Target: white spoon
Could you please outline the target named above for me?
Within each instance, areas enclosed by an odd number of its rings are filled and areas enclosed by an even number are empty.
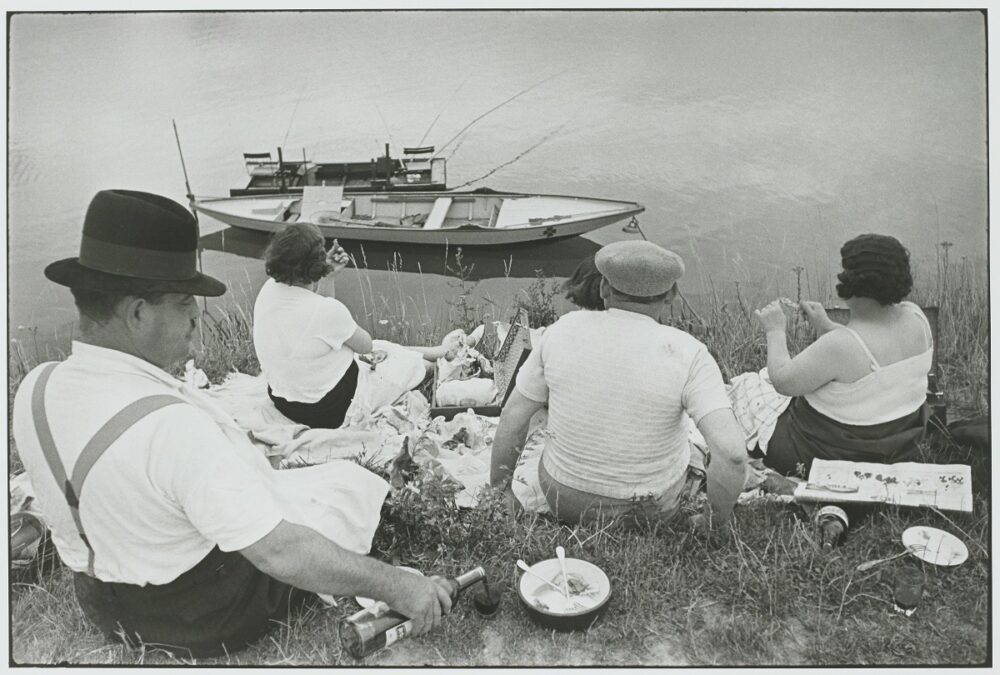
[[[519,559],[516,562],[516,566],[523,571],[550,586],[561,593],[563,592],[563,589],[557,585],[532,571],[525,561]]]
[[[568,578],[565,563],[565,549],[561,546],[556,546],[556,553],[562,573],[563,581],[563,592],[566,599],[568,600],[570,596],[568,582]]]

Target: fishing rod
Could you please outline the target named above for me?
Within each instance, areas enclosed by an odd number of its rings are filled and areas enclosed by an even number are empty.
[[[453,92],[451,96],[431,123],[420,140],[417,146],[423,146],[424,142],[432,129],[444,111],[452,101],[460,89],[461,89],[471,76],[471,73],[463,80]]]
[[[536,83],[521,91],[485,112],[474,119],[438,149],[436,156],[438,155],[461,135],[479,121],[488,115],[523,95],[562,74],[563,70]]]
[[[564,123],[531,146],[517,155],[512,159],[497,166],[478,178],[468,181],[456,187],[449,189],[456,190],[482,180],[492,175],[501,169],[511,165],[541,145],[564,128],[567,125]]]
[[[382,122],[386,132],[389,141],[392,145],[396,145],[393,139],[387,123],[378,105],[377,104],[373,104]],[[387,149],[387,158],[389,153]]]
[[[189,208],[200,231],[200,226],[197,211],[193,208],[194,196],[191,189],[176,122],[173,118],[172,123],[181,163],[189,202]],[[199,273],[203,273],[202,256],[202,248],[199,236],[197,252],[198,254],[198,265]],[[203,315],[207,310],[207,299],[202,295],[202,307]],[[202,343],[204,346],[204,337],[201,318],[199,316],[199,330],[201,333]]]
[[[296,101],[284,138],[281,145],[283,146],[287,143],[287,139],[290,133],[295,115],[304,95],[306,86],[309,80],[305,78],[299,96]]]

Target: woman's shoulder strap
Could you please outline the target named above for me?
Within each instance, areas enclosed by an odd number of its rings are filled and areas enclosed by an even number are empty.
[[[838,325],[838,328],[842,328],[853,336],[862,348],[870,361],[873,370],[880,368],[880,365],[864,340],[857,331],[845,325]]]
[[[921,307],[915,303],[908,301],[904,301],[899,304],[908,309],[920,319],[924,328],[927,341],[928,348],[933,347],[933,332],[928,317]]]

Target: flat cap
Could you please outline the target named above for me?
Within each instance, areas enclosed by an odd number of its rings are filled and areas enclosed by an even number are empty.
[[[611,286],[619,292],[639,297],[650,297],[666,293],[684,274],[684,263],[680,256],[658,245],[648,241],[629,240],[612,243],[601,248],[595,255],[595,265]]]

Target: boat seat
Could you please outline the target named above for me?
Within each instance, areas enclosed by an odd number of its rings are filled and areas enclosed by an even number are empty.
[[[438,197],[435,201],[431,211],[423,225],[423,229],[441,229],[444,223],[447,214],[452,204],[453,199],[450,197]]]
[[[299,222],[312,222],[313,216],[320,212],[334,212],[339,214],[342,208],[343,194],[343,186],[308,186],[303,186],[303,190],[300,208]]]
[[[251,209],[251,214],[259,216],[279,216],[283,214],[287,208],[291,205],[292,201],[280,201],[277,205],[260,208],[255,208]]]

